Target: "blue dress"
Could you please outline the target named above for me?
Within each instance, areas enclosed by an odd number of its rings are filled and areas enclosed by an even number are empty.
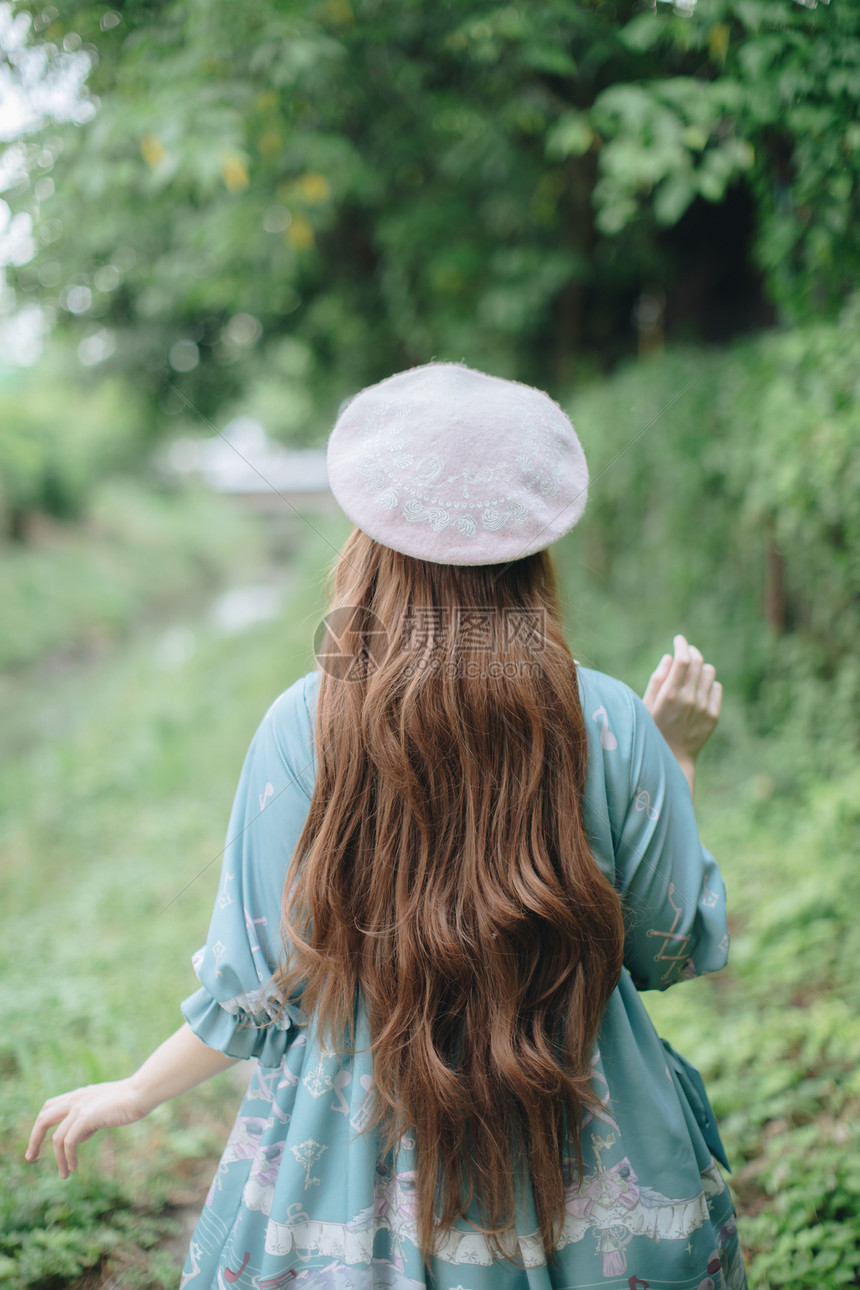
[[[285,874],[307,814],[314,785],[314,714],[320,674],[313,671],[287,689],[265,714],[247,753],[233,806],[218,893],[206,944],[192,958],[201,987],[181,1005],[186,1020],[204,1043],[231,1056],[259,1059],[190,1244],[181,1290],[586,1290],[744,1290],[746,1283],[732,1203],[715,1159],[727,1164],[702,1081],[695,1069],[658,1037],[638,994],[724,967],[729,950],[724,886],[714,859],[699,841],[688,783],[642,701],[625,685],[599,672],[579,668],[579,686],[589,734],[584,819],[596,861],[621,894],[625,915],[625,967],[605,1013],[593,1055],[593,1080],[604,1110],[584,1116],[582,1177],[571,1161],[566,1172],[566,1216],[559,1246],[549,1261],[541,1244],[533,1202],[523,1202],[509,1248],[515,1262],[494,1258],[483,1235],[463,1219],[447,1234],[426,1266],[417,1247],[414,1195],[414,1140],[405,1135],[393,1156],[381,1157],[375,1131],[365,1132],[373,1096],[373,1066],[367,1050],[348,1057],[319,1044],[313,1022],[292,999],[281,1014],[269,983],[279,959],[281,902]],[[368,1047],[367,1024],[358,1007],[356,1049]]]

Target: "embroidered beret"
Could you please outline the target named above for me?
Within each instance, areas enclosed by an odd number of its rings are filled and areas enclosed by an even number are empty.
[[[573,527],[586,508],[588,472],[583,449],[568,417],[546,393],[520,383],[488,375],[456,363],[432,363],[399,373],[361,391],[343,407],[330,436],[326,455],[329,480],[335,498],[352,522],[376,541],[406,555],[437,563],[472,566],[514,561],[545,548]]]

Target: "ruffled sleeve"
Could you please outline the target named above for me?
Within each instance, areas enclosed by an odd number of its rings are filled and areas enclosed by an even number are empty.
[[[201,987],[180,1005],[186,1021],[205,1044],[237,1058],[257,1057],[263,1065],[279,1066],[296,1028],[307,1023],[300,1006],[300,994],[285,1001],[271,981],[283,957],[280,923],[284,880],[310,806],[314,777],[312,705],[316,674],[312,673],[286,690],[267,712],[255,734],[244,761],[230,817],[218,891],[206,942],[191,958]]]

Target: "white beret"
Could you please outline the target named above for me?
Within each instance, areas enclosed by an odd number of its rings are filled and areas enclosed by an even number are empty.
[[[547,394],[524,384],[491,376],[456,363],[432,363],[399,373],[361,391],[342,409],[329,439],[326,458],[330,485],[336,500],[355,525],[381,544],[412,557],[443,564],[478,565],[509,562],[546,548],[574,526],[585,509],[589,476],[584,453],[569,418]]]

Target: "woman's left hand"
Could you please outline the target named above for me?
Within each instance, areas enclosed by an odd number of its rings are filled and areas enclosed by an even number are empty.
[[[674,656],[664,655],[648,682],[643,700],[682,768],[693,768],[699,753],[716,726],[721,711],[722,687],[715,679],[715,667],[704,662],[702,654],[681,635],[674,637]]]

